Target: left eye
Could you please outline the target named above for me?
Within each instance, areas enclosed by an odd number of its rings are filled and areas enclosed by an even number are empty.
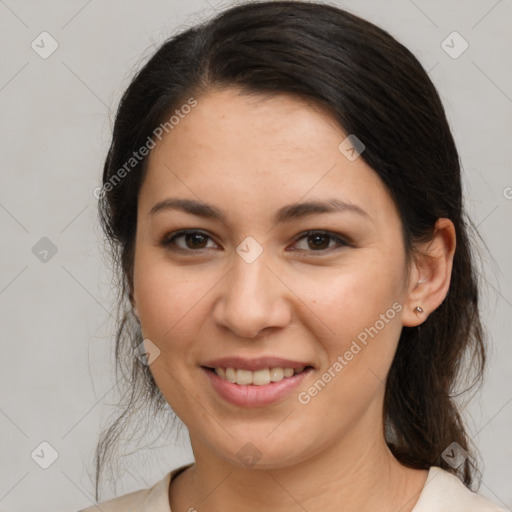
[[[321,231],[308,231],[300,237],[297,241],[298,242],[309,239],[312,243],[311,242],[307,244],[309,248],[312,248],[313,250],[307,252],[319,252],[324,251],[333,247],[334,246],[329,246],[330,242],[333,241],[340,246],[349,246],[350,244],[344,240],[327,232]]]

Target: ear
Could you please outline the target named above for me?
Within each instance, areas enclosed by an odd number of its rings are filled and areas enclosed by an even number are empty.
[[[431,312],[435,310],[443,301],[448,293],[456,244],[455,228],[451,220],[444,218],[439,218],[435,225],[432,240],[418,247],[413,260],[408,291],[404,306],[404,312],[402,316],[402,322],[404,326],[413,327],[423,323]],[[417,310],[418,305],[422,311]]]

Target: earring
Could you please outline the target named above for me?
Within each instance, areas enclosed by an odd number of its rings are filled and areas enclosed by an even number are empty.
[[[418,305],[415,309],[415,311],[419,313],[423,313],[423,309],[419,306]]]

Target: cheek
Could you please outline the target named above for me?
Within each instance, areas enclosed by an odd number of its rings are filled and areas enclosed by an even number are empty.
[[[368,251],[352,264],[341,268],[317,273],[310,277],[296,276],[293,286],[294,291],[301,299],[307,307],[302,310],[304,315],[299,321],[304,325],[309,325],[314,336],[323,348],[324,356],[322,366],[330,369],[340,356],[343,360],[343,370],[333,371],[355,387],[363,390],[365,381],[369,385],[377,384],[375,376],[379,379],[384,379],[393,359],[402,326],[401,321],[402,280],[399,254],[388,258],[383,257],[381,252]]]
[[[313,333],[323,353],[321,371],[310,387],[302,390],[300,401],[309,417],[322,416],[327,409],[333,419],[333,436],[337,428],[348,427],[363,415],[367,408],[378,403],[374,400],[384,392],[385,381],[395,353],[402,326],[400,322],[402,306],[395,291],[400,287],[391,277],[376,279],[381,273],[368,270],[360,273],[354,269],[351,273],[324,280],[329,284],[329,293],[318,291],[309,295],[311,309],[310,320],[317,316],[322,320],[314,323],[322,326]],[[313,429],[316,421],[307,419]],[[309,286],[304,286],[303,293],[307,293]]]
[[[200,322],[195,320],[200,315],[207,314],[202,310],[207,301],[209,291],[219,279],[206,269],[200,270],[196,267],[179,267],[171,264],[164,255],[148,249],[141,249],[135,258],[134,275],[134,297],[137,305],[143,336],[155,342],[163,353],[185,349],[189,340],[193,338]],[[194,347],[190,347],[186,357],[192,357]]]
[[[401,292],[403,285],[398,267],[393,264],[387,265],[379,257],[361,259],[351,264],[340,268],[324,269],[306,276],[297,272],[294,276],[290,275],[288,283],[295,293],[304,303],[312,316],[317,316],[323,324],[326,335],[330,335],[334,338],[353,336],[363,329],[372,325],[396,302],[402,300]],[[397,317],[395,308],[388,316],[393,318]]]
[[[205,282],[192,272],[186,272],[170,265],[162,256],[142,250],[136,257],[134,269],[134,295],[137,305],[143,337],[152,341],[159,349],[159,355],[150,366],[150,370],[157,385],[174,411],[181,417],[186,417],[187,407],[191,406],[187,401],[187,394],[180,393],[188,379],[186,367],[193,366],[197,360],[197,348],[189,342],[196,337],[197,327],[201,323],[194,320],[201,311],[201,300],[210,286],[205,286]]]

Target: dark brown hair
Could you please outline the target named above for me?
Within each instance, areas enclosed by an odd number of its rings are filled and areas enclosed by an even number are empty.
[[[479,311],[477,275],[469,235],[471,230],[478,234],[464,211],[459,158],[439,95],[424,69],[412,53],[385,31],[359,17],[331,5],[308,2],[274,1],[245,3],[226,10],[213,19],[187,29],[166,41],[135,76],[120,101],[103,175],[104,188],[99,198],[100,217],[111,248],[111,255],[118,278],[119,316],[115,357],[127,386],[122,413],[100,438],[96,452],[96,500],[103,463],[108,460],[133,411],[149,402],[149,417],[170,410],[150,372],[133,354],[143,337],[130,307],[138,195],[146,169],[146,157],[114,183],[113,177],[154,132],[178,107],[215,89],[234,86],[249,94],[263,95],[288,94],[326,108],[346,134],[355,134],[366,146],[361,156],[383,181],[398,208],[402,220],[404,243],[408,257],[414,253],[417,243],[430,239],[436,219],[447,216],[454,224],[457,240],[450,287],[446,298],[419,328],[404,327],[386,383],[383,420],[387,442],[394,456],[407,467],[427,469],[434,464],[458,475],[469,488],[477,468],[475,449],[471,447],[455,397],[481,383],[486,357]],[[459,468],[453,469],[440,455],[454,441],[470,455]]]

